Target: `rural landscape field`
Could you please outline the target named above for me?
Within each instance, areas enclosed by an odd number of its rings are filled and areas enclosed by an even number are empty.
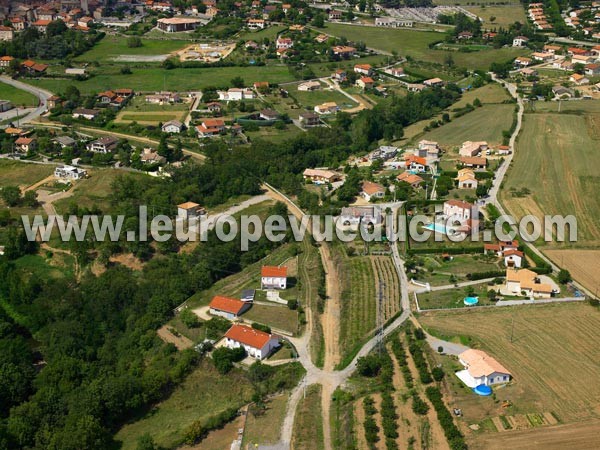
[[[0,450],[594,450],[600,448],[600,275],[600,176],[600,6],[597,2],[460,0],[313,2],[240,1],[20,2],[9,0],[0,9],[0,444]],[[542,219],[540,229],[526,219]],[[551,223],[565,218],[567,228]]]

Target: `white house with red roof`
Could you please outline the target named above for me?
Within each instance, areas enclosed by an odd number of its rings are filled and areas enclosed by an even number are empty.
[[[484,245],[484,254],[494,253],[498,257],[504,259],[505,266],[508,267],[520,268],[522,265],[522,260],[524,256],[523,252],[519,251],[518,248],[519,244],[517,240],[511,241],[501,241],[496,244],[488,243]]]
[[[483,351],[474,349],[469,349],[458,355],[459,361],[465,369],[456,373],[457,377],[466,385],[471,388],[481,385],[491,386],[491,385],[508,383],[513,375],[501,364],[495,359]]]
[[[468,221],[472,218],[474,205],[465,201],[452,199],[446,201],[443,205],[443,211],[444,215],[451,219],[456,220],[462,223]],[[477,220],[477,217],[473,218]]]
[[[231,298],[223,296],[214,296],[209,305],[209,313],[212,315],[219,316],[229,320],[234,320],[238,318],[251,307],[251,303],[242,301],[238,299]]]
[[[264,359],[275,349],[280,346],[279,337],[253,328],[245,325],[234,324],[225,334],[224,339],[224,345],[228,348],[233,349],[242,347],[250,357],[260,360]]]
[[[272,289],[285,290],[287,286],[287,267],[273,266],[263,266],[261,270],[261,289]]]
[[[369,181],[364,181],[362,185],[362,189],[360,194],[365,200],[370,201],[373,199],[383,198],[385,194],[385,188],[383,185]]]

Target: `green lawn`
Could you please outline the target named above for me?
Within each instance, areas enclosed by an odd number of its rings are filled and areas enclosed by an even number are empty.
[[[0,99],[4,100],[8,100],[12,102],[14,106],[18,107],[27,106],[37,106],[39,102],[37,97],[30,93],[16,88],[2,82],[0,82]]]
[[[30,186],[54,173],[54,166],[48,165],[36,164],[7,160],[0,160],[0,188],[13,185],[25,187]]]
[[[208,87],[230,87],[230,80],[240,75],[244,78],[246,86],[258,81],[267,81],[274,84],[295,80],[285,65],[274,65],[254,67],[220,67],[166,70],[158,67],[141,69],[133,68],[133,73],[128,75],[121,74],[118,66],[112,65],[86,81],[50,79],[25,80],[30,84],[41,87],[53,92],[61,93],[70,85],[74,85],[84,94],[98,92],[108,89],[125,88],[130,87],[138,91],[159,91],[164,89],[169,90],[181,91],[202,89]]]
[[[510,129],[513,119],[514,104],[497,104],[493,105],[484,105],[479,108],[458,118],[454,119],[449,123],[425,133],[418,138],[439,141],[441,145],[448,145],[457,146],[468,140],[475,141],[486,141],[491,145],[497,145],[502,144],[502,131]]]
[[[191,44],[191,43],[183,40],[167,39],[160,40],[154,39],[142,39],[142,46],[131,48],[127,46],[127,41],[129,37],[116,35],[107,35],[91,49],[83,54],[77,57],[75,61],[88,62],[101,62],[111,61],[116,57],[123,55],[140,55],[145,56],[169,54]]]
[[[344,36],[353,41],[363,41],[370,47],[389,52],[396,51],[402,56],[411,56],[414,60],[444,63],[448,55],[452,56],[456,66],[474,69],[488,69],[492,62],[511,59],[525,53],[523,49],[508,48],[483,50],[469,53],[464,53],[456,51],[445,51],[428,49],[428,44],[445,39],[443,33],[402,29],[387,29],[375,27],[365,27],[333,23],[328,23],[324,31],[335,36]]]
[[[338,91],[322,89],[310,92],[301,91],[297,90],[298,84],[285,85],[292,97],[296,98],[299,103],[304,107],[311,107],[327,102],[336,102],[340,107],[347,108],[356,106],[357,104]]]
[[[237,36],[239,40],[252,40],[259,43],[265,38],[267,38],[271,40],[275,39],[278,34],[288,27],[281,26],[270,26],[262,30],[254,31],[247,30],[240,32]]]
[[[463,301],[467,294],[467,288],[455,288],[447,290],[430,292],[417,295],[420,308],[425,309],[448,308],[475,308],[478,306],[472,307],[465,306]],[[479,301],[478,305],[489,305],[494,304],[488,300],[487,295],[489,287],[486,283],[483,284],[471,286],[475,293],[474,296],[478,297]]]
[[[255,304],[250,310],[243,315],[243,318],[267,325],[271,327],[296,334],[298,327],[298,312],[290,309],[283,305],[275,305],[271,306]]]
[[[121,428],[116,435],[115,439],[123,442],[122,450],[136,450],[137,439],[148,432],[154,439],[157,445],[168,448],[174,448],[179,444],[187,428],[196,420],[205,421],[210,417],[232,407],[240,407],[251,399],[252,387],[246,376],[236,368],[227,375],[220,375],[214,368],[211,361],[207,360],[188,376],[186,380],[165,400],[157,405],[144,417]]]
[[[301,400],[296,411],[292,441],[292,448],[307,450],[321,450],[324,448],[323,441],[324,437],[323,432],[322,407],[321,396],[321,385],[314,384],[309,386],[306,390],[306,394]]]

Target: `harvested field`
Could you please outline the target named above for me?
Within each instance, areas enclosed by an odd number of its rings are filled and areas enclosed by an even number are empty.
[[[515,381],[501,391],[502,399],[510,400],[513,404],[510,414],[553,412],[561,422],[573,422],[600,417],[600,386],[596,381],[600,375],[600,351],[597,342],[600,337],[600,312],[586,304],[554,304],[538,306],[522,306],[518,308],[487,309],[464,311],[459,314],[449,312],[424,314],[420,319],[422,324],[433,333],[447,338],[456,337],[474,347],[481,348],[499,359],[513,374]],[[484,419],[486,405],[481,411]]]
[[[544,251],[550,259],[561,267],[569,270],[574,279],[593,292],[597,289],[600,279],[598,274],[600,273],[600,250],[549,250]]]

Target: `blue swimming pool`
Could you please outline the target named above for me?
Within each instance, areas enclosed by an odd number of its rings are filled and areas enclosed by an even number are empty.
[[[490,396],[492,393],[492,389],[488,386],[481,384],[472,389],[477,395],[484,396]]]
[[[439,233],[443,234],[447,234],[447,229],[444,225],[434,222],[424,226],[425,229]]]
[[[477,304],[478,304],[478,297],[468,297],[464,298],[464,304],[468,306],[473,306]]]

